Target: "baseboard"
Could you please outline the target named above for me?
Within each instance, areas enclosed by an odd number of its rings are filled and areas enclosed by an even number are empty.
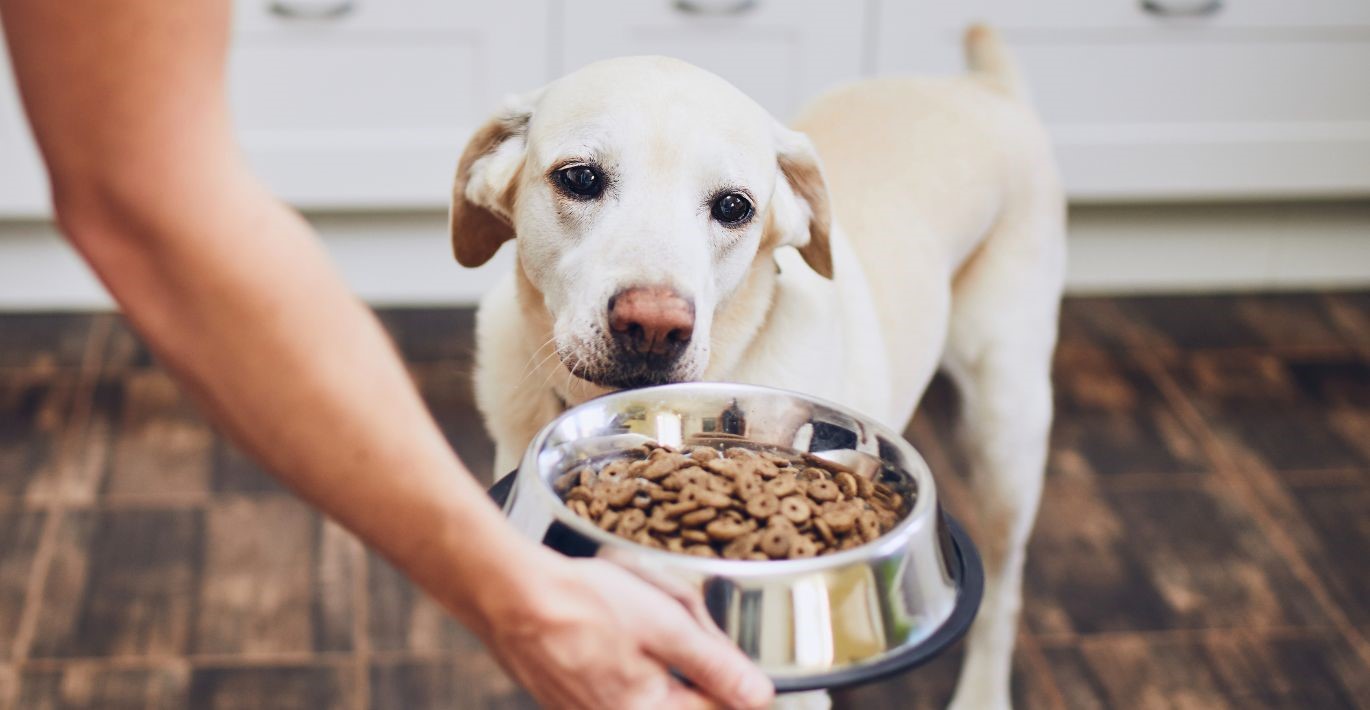
[[[505,247],[489,264],[478,269],[463,269],[452,259],[445,214],[433,212],[381,214],[334,214],[309,216],[334,261],[356,293],[374,305],[473,305],[513,263],[514,249]],[[109,309],[114,305],[96,278],[48,222],[0,222],[0,311]]]
[[[1081,206],[1071,209],[1069,291],[1081,293],[1199,292],[1370,287],[1370,202],[1273,204]],[[459,267],[450,257],[444,214],[436,212],[314,215],[310,218],[344,276],[362,298],[376,305],[472,305],[513,262],[513,249],[505,248],[489,265],[472,271]],[[0,311],[107,309],[113,305],[96,279],[47,222],[0,222]]]

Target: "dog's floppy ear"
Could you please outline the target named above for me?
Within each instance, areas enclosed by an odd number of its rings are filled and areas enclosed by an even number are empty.
[[[516,181],[525,157],[526,133],[533,105],[540,92],[507,99],[505,107],[478,129],[466,145],[459,161],[454,181],[449,216],[449,226],[455,259],[462,265],[468,267],[480,266],[490,259],[504,242],[515,237],[512,220]]]
[[[777,161],[781,179],[777,183],[773,199],[772,226],[780,232],[779,244],[795,246],[808,265],[817,273],[826,278],[833,278],[833,264],[830,244],[831,212],[828,193],[816,151],[806,135],[778,124],[776,128]]]

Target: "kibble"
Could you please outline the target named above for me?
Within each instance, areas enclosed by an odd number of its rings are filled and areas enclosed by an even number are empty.
[[[680,523],[688,527],[699,527],[713,520],[717,515],[717,509],[712,507],[706,507],[691,512],[681,516]]]
[[[849,549],[874,540],[889,530],[905,513],[905,496],[888,485],[809,455],[733,445],[723,449],[700,445],[680,451],[668,446],[648,443],[594,465],[580,465],[554,480],[553,487],[575,514],[616,535],[653,548],[683,554],[739,560],[800,559]]]
[[[746,506],[746,512],[753,517],[759,519],[768,518],[774,515],[779,511],[780,505],[779,499],[775,495],[768,493],[764,493],[747,501]]]
[[[824,479],[810,480],[807,491],[808,496],[816,501],[827,502],[838,500],[841,495],[841,493],[836,483],[830,480]]]
[[[800,496],[796,495],[791,495],[780,500],[780,513],[791,522],[795,524],[801,524],[810,519],[811,512],[807,501]]]

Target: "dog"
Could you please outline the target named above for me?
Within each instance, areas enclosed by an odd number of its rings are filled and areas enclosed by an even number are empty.
[[[876,78],[841,87],[817,99],[787,128],[725,80],[683,62],[661,57],[631,57],[595,63],[533,92],[513,98],[475,133],[458,161],[449,225],[455,257],[464,267],[480,266],[512,239],[518,263],[482,300],[477,317],[476,398],[496,447],[497,473],[512,471],[536,432],[564,409],[614,389],[697,380],[737,381],[790,389],[833,400],[902,430],[939,367],[951,376],[961,404],[960,439],[967,453],[987,582],[980,615],[973,626],[952,707],[977,709],[1010,707],[1010,666],[1019,613],[1025,549],[1041,495],[1052,411],[1051,367],[1064,274],[1064,196],[1047,136],[1029,104],[1015,66],[993,30],[976,25],[966,33],[967,74],[950,78]]]

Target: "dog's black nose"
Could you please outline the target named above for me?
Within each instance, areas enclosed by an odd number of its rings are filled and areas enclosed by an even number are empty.
[[[673,361],[682,353],[692,337],[694,322],[694,303],[668,287],[630,287],[616,294],[608,302],[609,324],[615,340],[624,354],[644,360],[663,363]]]

